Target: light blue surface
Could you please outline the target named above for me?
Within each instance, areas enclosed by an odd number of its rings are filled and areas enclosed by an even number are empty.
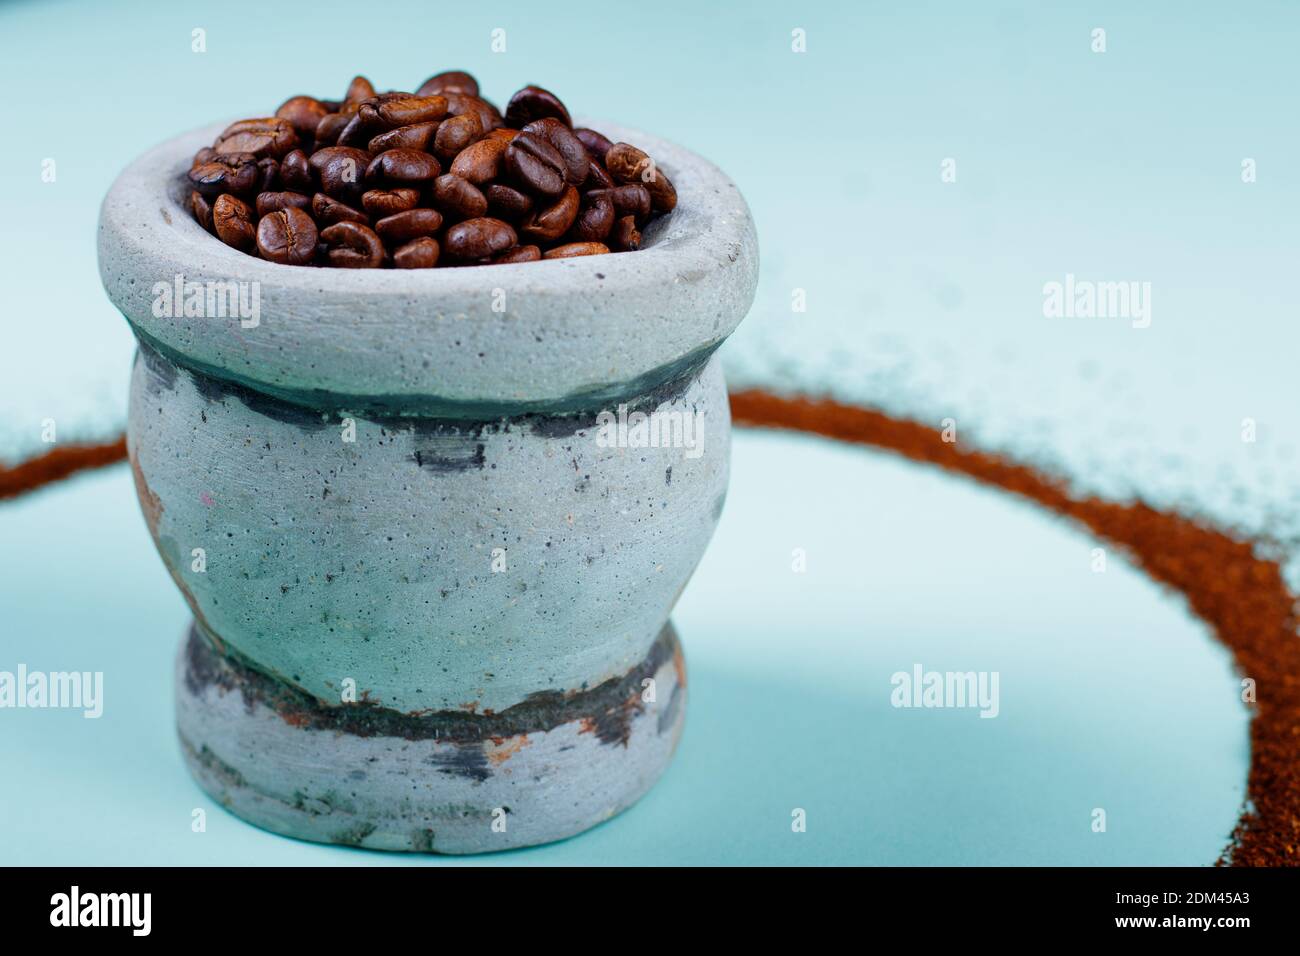
[[[1294,373],[1299,131],[1294,116],[1296,7],[1283,3],[1234,4],[664,3],[634,10],[593,3],[436,8],[412,2],[383,5],[392,29],[367,26],[355,5],[319,4],[309,24],[292,4],[30,1],[0,7],[0,81],[12,91],[6,148],[0,151],[0,255],[7,292],[0,366],[0,460],[39,448],[42,419],[55,418],[61,439],[112,432],[122,423],[132,340],[100,291],[93,258],[97,204],[118,170],[145,147],[214,118],[265,112],[294,91],[338,96],[355,70],[384,87],[411,86],[444,67],[469,68],[498,103],[527,81],[552,87],[575,110],[662,134],[718,162],[747,195],[760,230],[764,271],[754,312],[725,353],[733,379],[834,391],[934,422],[952,415],[963,437],[1063,466],[1081,485],[1188,505],[1249,528],[1292,537],[1300,485]],[[1224,652],[1182,606],[1113,559],[1105,575],[1088,570],[1092,541],[994,493],[854,449],[743,435],[737,442],[732,494],[716,542],[677,614],[693,670],[686,740],[670,773],[635,811],[574,842],[503,858],[513,861],[1212,862],[1238,812],[1247,760],[1244,711]],[[150,547],[124,470],[0,508],[0,667],[104,669],[108,682],[107,716],[0,711],[0,857],[35,862],[383,862],[389,858],[289,844],[213,812],[206,835],[189,833],[189,813],[202,799],[183,772],[171,733],[169,666],[186,612]],[[1004,713],[996,720],[888,707],[888,675],[917,661],[938,669],[1000,670]],[[1043,318],[1041,286],[1065,276],[1153,283],[1153,324]],[[789,572],[791,548],[808,547],[809,573]],[[1091,834],[1088,812],[1108,808],[1109,833]],[[808,809],[809,833],[790,834],[789,811]],[[1107,29],[1107,53],[1089,51],[1092,28]],[[506,29],[507,53],[490,53],[491,29]],[[807,30],[808,53],[789,51],[793,28]],[[193,28],[207,29],[207,53],[190,52]],[[1244,157],[1258,161],[1258,182],[1240,181]],[[940,162],[957,159],[957,182],[941,183]],[[792,290],[806,290],[808,312],[791,312]],[[1258,441],[1241,441],[1242,419],[1258,423]],[[56,159],[57,181],[41,182],[43,159]],[[306,34],[306,56],[286,54],[287,43]]]

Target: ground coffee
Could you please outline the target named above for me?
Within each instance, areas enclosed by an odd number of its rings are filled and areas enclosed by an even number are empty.
[[[646,153],[628,143],[614,143],[591,128],[574,128],[567,108],[552,92],[527,85],[512,96],[504,114],[480,95],[477,81],[466,72],[450,71],[431,77],[414,92],[377,93],[366,77],[355,77],[341,101],[292,96],[272,116],[236,121],[196,155],[188,173],[190,209],[196,221],[226,244],[275,263],[350,268],[428,268],[451,265],[499,264],[637,250],[646,223],[676,207],[676,188]]]

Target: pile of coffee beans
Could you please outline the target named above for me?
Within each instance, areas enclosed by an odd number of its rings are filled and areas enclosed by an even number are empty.
[[[504,114],[480,95],[476,79],[461,70],[435,74],[414,92],[377,93],[366,77],[355,77],[341,102],[298,95],[283,102],[273,117],[238,120],[195,156],[188,177],[194,219],[226,244],[275,263],[360,268],[413,268],[519,262],[637,250],[646,223],[676,207],[676,189],[648,155],[628,143],[613,143],[594,129],[574,128],[567,108],[552,92],[527,85],[510,98]]]

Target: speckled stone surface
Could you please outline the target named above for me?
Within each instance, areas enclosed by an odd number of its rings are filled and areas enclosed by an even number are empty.
[[[556,840],[599,822],[634,801],[665,767],[684,721],[684,663],[667,618],[705,549],[722,510],[728,478],[730,418],[717,347],[742,319],[755,293],[757,251],[752,221],[734,185],[705,160],[652,137],[600,123],[600,129],[650,151],[677,187],[680,206],[649,229],[640,252],[523,264],[415,271],[277,266],[232,250],[201,230],[183,206],[188,159],[221,124],[165,143],[127,168],[105,200],[99,224],[103,284],[141,340],[131,384],[128,443],[139,501],[160,554],[195,615],[197,636],[183,648],[177,701],[182,743],[195,776],[223,805],[260,826],[302,838],[388,849],[472,852]],[[155,307],[179,276],[186,282],[237,282],[257,290],[257,320]],[[631,423],[639,414],[666,424],[652,444],[612,431],[602,415]],[[506,806],[508,836],[483,824]],[[641,699],[643,679],[659,687],[658,701]]]

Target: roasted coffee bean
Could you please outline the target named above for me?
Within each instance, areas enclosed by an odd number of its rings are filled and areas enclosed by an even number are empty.
[[[284,119],[272,117],[241,120],[231,125],[217,137],[214,147],[219,155],[251,154],[257,159],[269,156],[278,159],[297,145],[297,135],[292,124]]]
[[[390,215],[378,220],[373,227],[386,245],[392,246],[423,236],[434,236],[442,226],[443,217],[437,210],[426,208],[415,208]]]
[[[369,190],[362,195],[361,200],[366,213],[373,219],[377,219],[415,208],[420,198],[419,190],[409,188],[398,188],[389,190]]]
[[[238,249],[245,250],[251,247],[255,241],[254,212],[243,200],[228,194],[224,194],[218,197],[212,208],[214,230],[219,238],[226,244]]]
[[[566,181],[573,185],[581,185],[588,175],[591,158],[586,148],[568,127],[552,116],[530,122],[522,131],[540,136],[552,145],[564,160]]]
[[[472,113],[478,117],[484,133],[506,125],[499,112],[494,105],[478,96],[454,93],[447,93],[448,111],[449,116],[458,116]]]
[[[350,122],[353,117],[354,113],[340,113],[327,114],[317,125],[314,136],[314,144],[319,147],[335,145],[340,135]]]
[[[614,188],[616,184],[603,165],[593,158],[589,161],[588,177],[584,184],[585,190]]]
[[[376,233],[367,226],[355,222],[340,221],[320,231],[320,238],[326,245],[326,257],[330,265],[347,268],[378,268],[383,264],[385,257],[383,245]]]
[[[610,252],[609,248],[601,242],[576,242],[554,247],[543,254],[543,259],[554,259],[605,254]]]
[[[315,182],[306,156],[302,150],[292,150],[280,161],[280,183],[284,189],[309,194],[315,192]]]
[[[307,210],[311,209],[311,198],[304,194],[291,191],[264,191],[257,195],[255,205],[257,215],[261,217],[273,212],[288,208]]]
[[[525,222],[519,232],[530,238],[547,242],[554,242],[567,232],[574,223],[579,211],[580,198],[577,189],[572,186],[567,186],[560,198],[546,208],[535,211]]]
[[[304,265],[310,263],[315,255],[318,238],[318,231],[316,225],[307,213],[296,207],[287,207],[262,216],[257,226],[256,237],[257,248],[263,258],[276,263],[294,265]]]
[[[477,187],[460,177],[453,174],[445,174],[435,179],[433,192],[434,204],[450,219],[455,220],[480,218],[486,213],[488,204],[485,196]]]
[[[504,165],[513,180],[526,191],[545,196],[555,196],[564,191],[566,165],[563,158],[557,150],[542,138],[529,133],[522,133],[508,143],[504,156]]]
[[[530,85],[521,89],[513,95],[507,106],[505,117],[507,125],[521,129],[532,121],[546,117],[553,117],[559,120],[566,126],[571,127],[572,123],[568,112],[564,105],[555,95],[540,87]]]
[[[516,137],[520,131],[506,127],[500,127],[490,131],[485,138],[501,139],[508,142]]]
[[[344,98],[345,103],[354,104],[373,98],[376,94],[374,87],[365,76],[357,75],[350,83]]]
[[[494,218],[474,218],[453,225],[447,229],[444,239],[444,247],[449,254],[459,259],[482,259],[508,250],[516,244],[517,238],[515,231],[508,223]]]
[[[329,112],[321,102],[313,97],[300,95],[292,97],[284,102],[276,111],[275,117],[289,121],[300,139],[313,139],[318,124]]]
[[[617,143],[612,146],[606,155],[606,167],[615,180],[623,184],[640,183],[650,192],[653,208],[659,212],[669,212],[676,206],[676,192],[670,181],[655,165],[649,156],[638,148],[625,143]]]
[[[195,189],[190,194],[190,206],[192,214],[198,223],[208,232],[213,232],[212,205]]]
[[[258,187],[259,192],[271,191],[277,188],[279,177],[279,164],[277,160],[267,157],[258,161],[259,176]]]
[[[366,170],[366,180],[375,183],[384,183],[393,186],[411,186],[418,188],[435,179],[441,172],[440,164],[433,156],[419,151],[399,148],[386,151],[374,157],[370,162]]]
[[[633,251],[639,249],[641,242],[641,234],[637,228],[635,218],[630,215],[619,218],[615,223],[610,239],[613,248],[623,251]]]
[[[526,194],[508,186],[493,183],[486,188],[485,193],[488,203],[488,209],[498,218],[514,221],[521,219],[533,210],[533,199]]]
[[[434,239],[428,236],[414,239],[395,250],[392,257],[395,267],[407,269],[420,268],[433,268],[437,263],[440,252],[439,243]]]
[[[430,122],[402,126],[380,134],[372,138],[367,145],[368,151],[373,154],[399,148],[426,151],[437,128],[437,123]]]
[[[542,258],[540,248],[535,245],[524,245],[515,247],[496,256],[491,260],[492,264],[505,264],[538,261]]]
[[[364,150],[348,147],[327,147],[312,154],[308,162],[319,179],[321,191],[334,198],[346,201],[358,201],[363,190],[363,177],[371,158]]]
[[[210,147],[205,147],[198,150],[193,159],[191,165],[191,169],[212,161],[218,159],[218,155],[214,149]]]
[[[459,152],[448,171],[478,186],[497,178],[500,172],[504,152],[507,147],[506,141],[498,138],[486,138],[478,141]]]
[[[572,227],[571,238],[577,241],[604,241],[609,235],[615,220],[615,209],[611,200],[606,196],[600,196],[584,205]]]
[[[651,197],[647,188],[638,183],[634,183],[607,189],[587,191],[585,198],[590,202],[605,196],[611,201],[618,216],[629,215],[636,216],[639,220],[649,216],[651,209]]]
[[[243,196],[253,194],[260,178],[260,170],[250,154],[228,155],[192,168],[188,174],[189,181],[198,192],[211,201],[224,193]]]
[[[443,120],[438,127],[433,140],[433,152],[444,161],[451,161],[461,152],[484,135],[485,131],[478,114],[470,112]]]
[[[603,164],[607,153],[613,144],[607,137],[597,131],[587,128],[574,128],[573,133],[584,145],[592,157]]]
[[[448,102],[442,95],[420,96],[401,94],[403,95],[381,100],[377,106],[377,112],[390,129],[411,125],[439,121],[447,115]]]
[[[336,138],[336,144],[360,149],[365,147],[373,137],[389,128],[382,120],[372,104],[362,103]]]
[[[479,85],[473,76],[463,71],[446,71],[429,78],[417,89],[417,95],[424,96],[448,93],[457,93],[472,96],[479,96]]]
[[[369,219],[366,214],[332,198],[322,193],[317,193],[312,197],[311,210],[313,216],[321,226],[325,226],[344,221],[349,221],[365,225],[369,225]]]

